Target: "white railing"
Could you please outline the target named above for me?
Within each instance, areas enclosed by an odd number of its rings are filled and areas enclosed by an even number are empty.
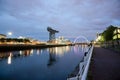
[[[86,54],[85,52],[85,54],[82,61],[79,63],[79,70],[78,74],[74,77],[67,78],[67,80],[86,80],[87,76],[90,63],[92,55],[93,49],[93,45],[92,48],[91,46]]]

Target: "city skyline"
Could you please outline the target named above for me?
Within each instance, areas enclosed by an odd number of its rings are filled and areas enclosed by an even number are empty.
[[[49,38],[47,28],[49,26],[59,31],[59,33],[55,34],[58,36],[65,36],[65,38],[74,39],[79,36],[84,36],[90,40],[94,40],[96,37],[96,33],[99,32],[99,33],[105,30],[109,25],[120,26],[120,13],[119,15],[120,9],[120,1],[118,0],[73,0],[48,0],[50,1],[42,0],[19,0],[21,1],[15,0],[0,0],[0,29],[1,29],[0,33],[3,34],[7,34],[8,32],[12,32],[13,37],[23,36],[28,37],[32,37],[36,39],[43,40],[48,40]]]

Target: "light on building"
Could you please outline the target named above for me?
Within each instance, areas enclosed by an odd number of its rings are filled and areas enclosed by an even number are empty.
[[[95,40],[98,41],[101,39],[101,36],[97,36],[99,37]]]

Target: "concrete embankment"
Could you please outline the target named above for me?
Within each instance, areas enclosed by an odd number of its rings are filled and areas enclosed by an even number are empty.
[[[37,45],[23,44],[1,44],[0,47],[0,51],[5,51],[18,50],[30,49],[39,48],[43,48],[54,47],[67,46],[66,44],[41,44]]]

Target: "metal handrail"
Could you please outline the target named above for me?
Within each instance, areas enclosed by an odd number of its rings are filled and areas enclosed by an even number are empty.
[[[79,64],[79,71],[77,75],[75,77],[67,78],[67,80],[86,80],[87,76],[90,63],[92,55],[93,50],[93,46],[91,46],[88,50],[87,54],[86,52],[82,60]]]

